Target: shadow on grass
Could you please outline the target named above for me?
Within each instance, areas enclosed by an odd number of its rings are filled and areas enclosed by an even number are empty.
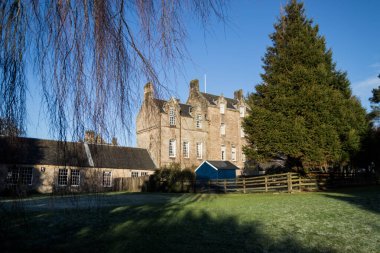
[[[289,234],[279,236],[264,234],[265,225],[259,222],[241,223],[237,217],[228,214],[218,215],[208,212],[207,209],[191,204],[201,199],[218,197],[215,195],[169,194],[158,202],[142,205],[129,205],[107,206],[101,208],[81,209],[63,209],[55,211],[32,211],[27,214],[28,218],[22,220],[17,217],[9,216],[6,220],[7,226],[3,227],[1,237],[2,252],[34,252],[135,252],[335,252],[332,249],[301,244]]]
[[[366,186],[346,188],[337,190],[331,193],[326,193],[325,196],[329,198],[338,199],[336,200],[344,201],[348,203],[359,207],[365,210],[370,211],[376,213],[380,213],[380,184],[375,186]]]

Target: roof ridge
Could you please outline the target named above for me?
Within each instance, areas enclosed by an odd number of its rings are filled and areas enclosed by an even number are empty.
[[[87,143],[88,145],[92,145],[104,147],[113,147],[118,148],[131,149],[146,150],[146,148],[136,147],[123,146],[108,144],[103,144],[91,143]]]
[[[217,97],[220,97],[220,95],[216,95],[209,93],[204,92],[200,92],[203,96],[203,94]],[[237,99],[232,98],[228,97],[225,97],[223,94],[223,98],[232,100],[237,101]]]
[[[26,141],[31,140],[47,142],[54,143],[65,143],[74,144],[83,145],[87,143],[88,145],[103,146],[116,147],[121,148],[140,149],[144,150],[144,148],[137,147],[123,146],[116,145],[105,143],[90,143],[83,141],[67,141],[59,140],[43,139],[31,137],[26,137],[22,136],[13,137],[0,135],[0,138],[7,139],[12,138],[24,140]]]
[[[27,140],[45,141],[46,142],[53,142],[60,143],[58,142],[65,143],[71,143],[75,144],[84,143],[80,141],[75,141],[57,140],[47,139],[31,137],[19,136],[13,136],[15,137],[0,135],[0,138],[5,138],[3,139],[11,138]]]
[[[168,102],[168,100],[167,100],[156,98],[153,99],[160,101],[161,102]],[[190,104],[178,102],[180,103],[177,104],[181,105],[192,106]]]

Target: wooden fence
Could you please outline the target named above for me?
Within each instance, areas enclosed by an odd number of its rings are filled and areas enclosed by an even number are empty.
[[[128,177],[122,178],[114,178],[113,183],[113,191],[122,191],[137,192],[146,191],[147,185],[148,179],[149,181],[149,176],[143,176],[141,177],[132,177],[126,178]]]
[[[302,177],[297,173],[284,173],[282,174],[269,175],[247,178],[239,178],[231,180],[212,180],[205,182],[197,182],[197,186],[196,189],[200,192],[241,192],[245,193],[252,192],[263,192],[284,191],[288,192],[297,191],[307,191],[324,190],[329,188],[333,188],[345,186],[364,185],[369,185],[378,183],[375,174],[343,174],[339,173],[321,174],[316,174]]]
[[[297,173],[285,173],[281,174],[268,175],[248,178],[225,179],[204,181],[199,180],[193,181],[184,180],[171,182],[165,181],[159,181],[155,187],[150,189],[148,184],[149,176],[133,178],[115,178],[113,182],[113,191],[128,191],[132,192],[151,191],[174,192],[199,192],[203,193],[210,192],[240,192],[244,193],[255,192],[266,192],[283,191],[287,192],[300,191],[312,191],[345,186],[374,184],[378,183],[374,174],[365,174],[361,175],[355,174],[342,174],[338,173],[322,174],[314,174],[306,177],[302,177]]]
[[[373,173],[367,172],[369,173],[321,173],[309,174],[309,178],[317,183],[319,189],[335,188],[348,186],[363,185],[371,185],[380,183],[379,178]]]
[[[295,173],[284,173],[282,174],[270,175],[248,178],[243,178],[219,180],[213,180],[200,182],[197,182],[197,190],[201,192],[241,192],[245,193],[252,192],[262,192],[285,191],[290,192],[294,191],[311,190],[318,190],[318,185],[315,180],[309,179],[301,178],[299,174]]]

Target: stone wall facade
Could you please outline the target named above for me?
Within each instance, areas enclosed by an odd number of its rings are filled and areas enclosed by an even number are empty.
[[[26,192],[52,193],[53,192],[97,192],[113,190],[114,179],[121,178],[142,177],[152,175],[154,170],[123,169],[115,168],[102,168],[84,167],[66,166],[44,165],[28,165],[0,164],[0,192],[4,191],[8,188],[17,188]],[[59,176],[59,170],[66,170],[67,174],[63,178]],[[73,171],[77,171],[75,183],[73,183]],[[104,177],[109,176],[109,183],[105,184]],[[11,173],[12,169],[16,169],[17,175]],[[107,175],[104,174],[105,171]]]
[[[137,146],[148,150],[156,166],[160,168],[175,163],[181,164],[181,168],[189,168],[198,166],[205,160],[227,160],[231,162],[241,169],[244,167],[245,159],[242,149],[245,144],[244,134],[242,131],[242,120],[246,113],[247,109],[242,94],[242,90],[236,91],[233,99],[200,92],[198,79],[190,82],[190,88],[188,100],[185,104],[180,103],[178,99],[172,98],[167,101],[156,99],[154,95],[153,85],[149,82],[144,88],[144,100],[138,115],[136,123],[137,137]]]

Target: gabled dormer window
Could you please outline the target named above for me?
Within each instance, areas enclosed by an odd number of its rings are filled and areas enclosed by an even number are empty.
[[[174,107],[170,107],[169,110],[169,125],[171,126],[175,126],[176,124],[176,120],[175,111]]]

